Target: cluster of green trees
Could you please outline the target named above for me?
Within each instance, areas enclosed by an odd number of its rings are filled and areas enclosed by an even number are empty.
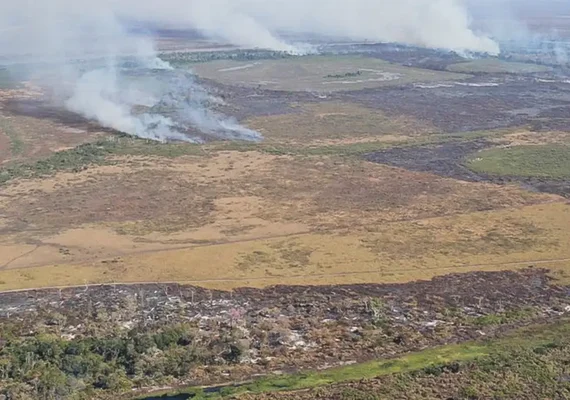
[[[208,337],[198,336],[198,329],[191,325],[174,325],[157,330],[136,328],[125,333],[103,338],[87,337],[64,340],[55,335],[40,334],[29,338],[9,338],[0,342],[0,397],[9,400],[30,400],[116,398],[116,394],[126,392],[132,388],[167,384],[176,379],[186,380],[191,378],[190,374],[193,367],[206,364],[211,365],[239,362],[243,352],[234,330],[225,334]]]
[[[240,50],[238,51],[224,51],[202,52],[174,53],[169,53],[161,54],[160,58],[174,65],[179,65],[195,63],[201,63],[219,60],[250,61],[259,60],[269,60],[282,59],[292,57],[292,55],[288,53],[278,51],[258,50]]]
[[[349,72],[342,74],[330,74],[325,76],[325,78],[343,78],[360,76],[362,74],[360,70],[359,71],[353,72]]]

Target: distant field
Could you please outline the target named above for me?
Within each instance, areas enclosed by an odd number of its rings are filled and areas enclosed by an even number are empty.
[[[452,72],[461,73],[513,73],[511,74],[519,73],[533,73],[551,71],[550,67],[535,64],[515,62],[510,62],[497,59],[480,59],[476,60],[449,65],[447,69]]]
[[[538,262],[566,273],[570,267],[568,219],[570,207],[563,203],[548,204],[557,197],[525,192],[519,189],[482,184],[468,184],[376,165],[324,157],[277,157],[250,152],[246,153],[225,152],[210,158],[187,156],[182,160],[157,163],[150,158],[90,169],[81,173],[65,173],[41,181],[10,185],[3,191],[4,229],[9,232],[25,222],[35,229],[27,245],[23,233],[13,237],[21,243],[12,242],[8,233],[0,245],[0,289],[104,282],[173,281],[193,282],[212,287],[264,286],[273,284],[387,282],[411,281],[453,272],[518,268]]]
[[[240,62],[227,60],[215,61],[191,66],[199,76],[228,84],[239,85],[286,91],[304,91],[327,92],[349,90],[355,90],[393,85],[409,84],[415,82],[426,82],[465,79],[467,75],[404,67],[386,62],[378,59],[361,57],[348,57],[307,56],[274,60],[260,60],[248,62]]]
[[[223,288],[280,284],[319,284],[411,281],[454,272],[517,268],[534,264],[555,268],[563,279],[570,268],[568,217],[570,208],[560,196],[530,191],[518,186],[464,181],[401,163],[367,162],[365,155],[384,149],[419,164],[429,161],[441,165],[447,157],[456,155],[461,142],[468,150],[456,157],[460,169],[469,172],[462,164],[478,147],[471,144],[511,146],[523,143],[564,143],[567,139],[563,132],[537,133],[522,127],[443,134],[426,116],[433,109],[411,114],[398,108],[374,109],[374,101],[358,103],[357,94],[308,96],[283,92],[276,112],[253,111],[242,123],[263,133],[265,140],[259,143],[211,142],[203,145],[151,142],[103,131],[95,124],[35,100],[27,87],[17,91],[0,91],[6,98],[0,118],[0,158],[6,161],[0,168],[0,289],[110,282],[179,281]],[[194,65],[199,75],[232,85],[263,86],[270,89],[323,91],[350,90],[405,83],[462,79],[471,75],[408,68],[365,57],[310,57],[238,61],[221,60]],[[515,170],[543,168],[556,175],[567,169],[567,153],[552,147],[555,153],[523,154],[516,157]],[[280,93],[231,89],[227,107],[248,107],[256,102],[275,102]],[[508,149],[497,149],[498,153],[479,153],[473,157],[492,160],[503,169],[509,167],[497,162]],[[450,109],[437,106],[440,114],[459,116],[465,108]],[[255,102],[240,102],[239,94],[254,93]],[[430,102],[429,92],[409,87]],[[481,104],[480,114],[487,116],[488,104]],[[396,98],[405,89],[388,91]],[[384,101],[409,101],[391,97]],[[548,157],[552,165],[541,162]]]
[[[317,104],[292,104],[297,112],[288,114],[251,118],[245,121],[248,126],[261,132],[267,141],[276,141],[290,143],[296,143],[300,145],[317,144],[354,143],[378,140],[389,142],[400,142],[407,139],[439,132],[436,128],[428,123],[406,116],[389,116],[380,111],[352,104],[333,102],[324,102]]]
[[[477,172],[502,176],[513,176],[536,177],[553,178],[557,179],[564,178],[570,178],[570,145],[534,145],[532,146],[519,146],[503,148],[496,148],[487,150],[477,153],[470,158],[466,164],[471,169]]]

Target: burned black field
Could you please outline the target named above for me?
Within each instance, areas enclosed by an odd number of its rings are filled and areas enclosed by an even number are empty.
[[[437,83],[424,85],[418,84],[407,86],[332,93],[327,94],[272,91],[243,87],[237,88],[206,81],[224,93],[224,97],[231,105],[226,110],[235,110],[240,120],[252,117],[275,115],[295,111],[290,107],[290,103],[305,103],[335,101],[356,103],[392,116],[408,115],[435,125],[440,131],[446,133],[475,131],[528,125],[535,130],[567,130],[570,114],[570,83],[566,82],[570,77],[560,77],[557,82],[543,83],[531,76],[521,77],[514,77],[507,75],[487,75],[466,79],[459,84]]]
[[[570,180],[566,178],[533,177],[512,175],[505,175],[499,176],[477,172],[470,169],[465,165],[468,157],[484,149],[492,148],[497,144],[484,140],[475,140],[466,142],[454,142],[437,145],[431,145],[392,149],[367,154],[365,158],[370,161],[416,171],[428,172],[445,177],[473,182],[489,182],[497,184],[512,184],[519,185],[529,190],[559,195],[568,198],[570,197]]]
[[[568,130],[570,114],[570,68],[563,65],[513,63],[515,67],[510,67],[510,60],[483,59],[473,62],[456,55],[437,52],[432,50],[382,45],[355,45],[344,47],[335,47],[334,51],[342,55],[369,57],[380,59],[404,67],[417,68],[428,71],[447,72],[453,66],[467,65],[460,70],[466,75],[460,80],[443,79],[400,85],[395,81],[391,86],[351,91],[349,87],[341,91],[312,90],[288,92],[267,90],[260,84],[253,88],[237,84],[233,86],[220,84],[210,79],[202,79],[207,84],[217,86],[229,103],[237,109],[239,118],[280,114],[290,110],[287,106],[294,103],[333,101],[352,102],[395,116],[406,115],[431,123],[444,133],[476,131],[528,125],[535,130]],[[532,73],[524,66],[537,67]]]
[[[262,289],[243,288],[228,292],[175,284],[113,285],[7,293],[1,294],[0,318],[6,338],[39,330],[45,335],[56,335],[81,348],[95,344],[90,338],[95,334],[99,343],[91,350],[95,357],[99,352],[109,364],[129,368],[131,362],[146,366],[148,375],[138,377],[138,386],[149,380],[160,381],[160,374],[166,374],[171,384],[202,385],[287,373],[365,362],[376,358],[389,359],[430,347],[499,337],[518,328],[539,323],[552,323],[566,314],[570,308],[567,288],[559,286],[540,269],[529,268],[514,272],[471,273],[445,276],[430,281],[393,285],[345,285],[312,287],[302,286],[279,286]],[[153,337],[157,340],[175,340],[170,344],[157,344],[165,352],[155,356],[150,365],[142,347],[131,361],[122,360],[121,346]],[[176,354],[191,351],[194,355],[189,379],[160,365]],[[107,355],[105,346],[118,346],[116,356]]]

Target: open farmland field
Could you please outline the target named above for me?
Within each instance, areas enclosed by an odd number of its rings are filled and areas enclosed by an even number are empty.
[[[0,92],[0,335],[0,370],[10,377],[0,381],[0,394],[36,393],[33,378],[17,376],[34,356],[56,379],[66,391],[93,399],[124,399],[180,391],[197,398],[278,399],[374,399],[409,394],[409,400],[441,395],[459,399],[497,398],[520,399],[524,393],[551,398],[567,391],[565,367],[570,294],[570,127],[570,77],[565,69],[497,60],[472,60],[429,50],[378,45],[348,46],[354,54],[301,57],[232,50],[184,54],[185,40],[171,38],[162,43],[180,68],[195,70],[213,111],[236,117],[224,123],[241,124],[264,135],[260,142],[206,140],[202,143],[160,142],[127,136],[60,108],[45,91],[26,82]],[[174,105],[160,104],[166,116],[174,115]],[[139,75],[132,73],[128,82],[136,86]],[[136,103],[136,112],[145,113],[145,105]],[[537,372],[544,363],[548,372]]]
[[[494,59],[482,59],[478,60],[470,61],[451,65],[447,67],[447,70],[452,72],[469,73],[498,73],[521,74],[545,72],[553,71],[551,67],[528,63],[510,62]]]
[[[299,58],[290,58],[282,60],[261,60],[252,62],[216,61],[193,66],[194,71],[201,77],[227,84],[255,87],[262,87],[267,90],[328,92],[352,90],[407,84],[415,82],[427,82],[464,79],[468,76],[445,72],[439,72],[405,67],[373,58],[357,57],[337,57],[308,56]]]

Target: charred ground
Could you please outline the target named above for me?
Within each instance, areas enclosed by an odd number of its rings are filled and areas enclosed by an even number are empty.
[[[430,347],[501,337],[521,327],[563,319],[570,308],[567,288],[559,286],[548,277],[545,270],[530,268],[515,272],[469,273],[442,277],[429,281],[398,285],[346,285],[311,287],[292,287],[280,286],[261,289],[238,289],[226,292],[173,284],[143,285],[114,285],[4,293],[0,310],[5,338],[2,351],[5,356],[16,351],[14,338],[42,333],[35,339],[24,339],[21,346],[59,346],[64,352],[61,371],[72,379],[74,374],[66,365],[83,362],[82,357],[91,357],[114,376],[124,376],[128,383],[142,388],[151,385],[209,385],[339,366],[365,362],[375,358],[392,359]],[[85,385],[81,391],[92,398],[104,398],[113,382],[100,383],[90,366],[79,378]],[[156,341],[154,353],[144,347],[143,340]],[[58,368],[57,362],[38,353],[38,357]],[[70,354],[69,347],[84,349]],[[431,365],[429,360],[422,367]]]

